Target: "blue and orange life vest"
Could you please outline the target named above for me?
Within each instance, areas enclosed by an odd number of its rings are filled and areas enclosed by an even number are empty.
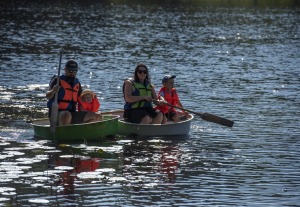
[[[80,83],[78,79],[76,77],[72,85],[67,81],[67,76],[63,75],[60,76],[59,84],[61,88],[60,89],[58,93],[58,103],[59,111],[62,110],[66,110],[71,112],[75,112],[76,110],[76,103],[77,105],[80,89]],[[47,105],[47,106],[51,111],[51,107],[54,100],[54,96],[52,99],[48,100]]]
[[[176,106],[178,103],[179,99],[175,88],[173,88],[168,92],[167,92],[165,87],[162,87],[159,92],[158,95],[158,100],[161,96],[162,97],[170,104]],[[161,111],[161,112],[165,114],[171,111],[175,112],[175,109],[167,105],[161,105],[163,106],[158,106],[155,108]]]
[[[132,93],[132,95],[137,96],[151,96],[152,94],[152,88],[153,86],[147,82],[144,83],[146,84],[139,83],[141,82],[136,82],[132,79],[127,79],[131,81],[133,86],[135,89]],[[124,110],[126,110],[136,108],[147,107],[151,107],[152,109],[152,102],[150,102],[143,100],[144,101],[140,101],[132,103],[126,102],[124,106]],[[124,94],[124,84],[123,86],[123,96]],[[125,82],[124,83],[125,85]]]

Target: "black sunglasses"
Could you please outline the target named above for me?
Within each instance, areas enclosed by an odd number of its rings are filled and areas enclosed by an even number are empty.
[[[68,73],[77,73],[77,71],[75,70],[68,70]]]
[[[145,73],[143,74],[147,74],[147,70],[138,70],[137,72],[140,74]]]

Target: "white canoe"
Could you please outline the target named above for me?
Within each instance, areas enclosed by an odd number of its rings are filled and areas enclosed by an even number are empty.
[[[187,119],[182,113],[181,116],[181,121],[176,123],[172,122],[168,122],[165,124],[138,124],[127,122],[124,120],[123,115],[123,110],[116,110],[114,111],[105,112],[102,114],[107,114],[118,115],[119,117],[117,134],[121,135],[130,136],[169,136],[184,135],[188,135],[190,131],[191,125],[191,121],[193,120],[194,116],[190,113]]]

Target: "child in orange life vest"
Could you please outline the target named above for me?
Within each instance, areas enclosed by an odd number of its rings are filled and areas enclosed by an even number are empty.
[[[164,100],[168,103],[174,106],[183,107],[180,101],[176,91],[176,88],[174,88],[174,79],[177,77],[174,75],[166,75],[162,80],[163,87],[160,90],[158,94],[158,99],[163,100]],[[168,119],[175,122],[181,121],[179,115],[173,107],[166,105],[160,105],[162,106],[157,106],[156,109],[157,109],[164,113],[165,117],[163,121],[163,123],[166,123]],[[188,114],[188,113],[184,111],[182,111],[186,117]]]
[[[80,96],[78,103],[78,111],[85,111],[98,112],[98,111],[100,107],[100,103],[97,98],[95,94],[90,89],[86,89],[84,90],[83,90]]]

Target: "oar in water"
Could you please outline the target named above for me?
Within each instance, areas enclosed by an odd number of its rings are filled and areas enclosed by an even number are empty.
[[[56,128],[58,119],[58,100],[57,102],[58,96],[58,90],[55,94],[54,102],[52,103],[50,119],[50,131],[55,135]],[[58,70],[57,81],[56,85],[59,85],[60,75],[61,63],[62,55],[62,51],[60,51],[59,58],[59,65]]]
[[[201,113],[186,109],[176,106],[172,105],[173,104],[165,103],[169,106],[186,111],[198,115],[204,120],[215,123],[226,126],[231,127],[233,126],[234,122],[230,120],[211,114],[207,113]]]

